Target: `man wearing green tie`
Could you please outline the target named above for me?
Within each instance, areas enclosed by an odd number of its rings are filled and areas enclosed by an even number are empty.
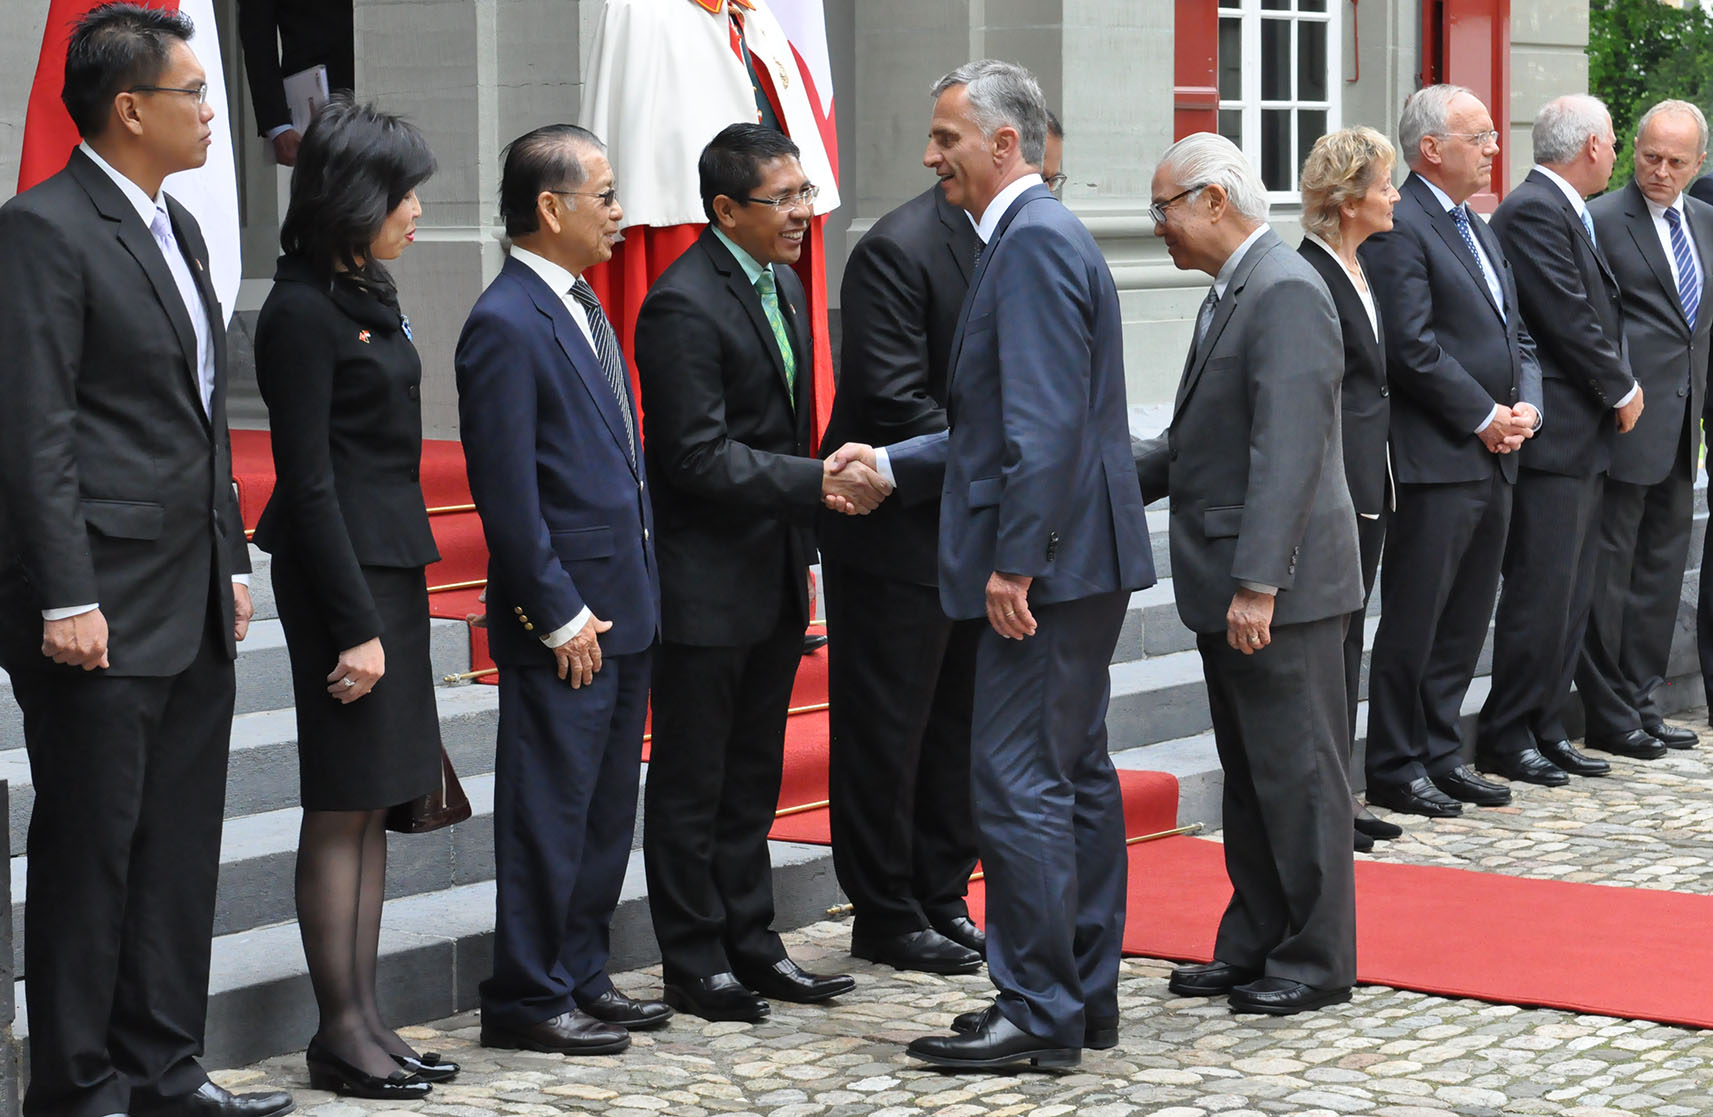
[[[653,734],[645,801],[644,849],[652,916],[663,959],[666,1000],[681,1011],[716,1020],[760,1020],[770,1011],[766,998],[818,1003],[854,988],[850,976],[808,974],[790,960],[771,926],[774,913],[766,839],[778,800],[787,707],[809,613],[806,572],[814,554],[813,519],[820,504],[845,513],[866,513],[890,487],[870,470],[832,472],[811,455],[813,413],[810,336],[804,289],[790,266],[800,255],[817,189],[804,174],[793,141],[766,126],[742,124],[726,128],[703,150],[698,169],[707,229],[653,286],[638,315],[635,354],[643,403],[645,460],[651,477],[662,605],[652,702]]]

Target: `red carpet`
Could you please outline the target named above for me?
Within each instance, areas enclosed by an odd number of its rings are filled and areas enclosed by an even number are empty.
[[[1359,982],[1433,994],[1707,1028],[1713,1026],[1713,956],[1706,946],[1707,928],[1713,925],[1713,896],[1521,878],[1459,869],[1362,861],[1357,864]],[[1182,837],[1131,846],[1125,954],[1187,961],[1210,961],[1217,924],[1230,895],[1220,844],[1211,841]]]

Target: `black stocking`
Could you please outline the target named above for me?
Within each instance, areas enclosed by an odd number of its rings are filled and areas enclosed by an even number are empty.
[[[375,880],[372,915],[375,927],[366,929],[364,895],[368,887],[370,833],[379,832],[379,878],[384,878],[385,852],[384,811],[304,811],[296,869],[296,895],[301,934],[320,1017],[318,1034],[322,1046],[335,1056],[372,1075],[386,1077],[399,1068],[376,1039],[367,1015],[372,1001],[382,879]]]
[[[365,1022],[376,1042],[390,1055],[415,1057],[417,1052],[382,1022],[376,998],[376,978],[379,936],[385,890],[387,855],[387,835],[384,825],[384,812],[376,812],[363,838],[361,890],[358,898],[357,931],[355,958],[357,992],[362,999],[362,1009]]]

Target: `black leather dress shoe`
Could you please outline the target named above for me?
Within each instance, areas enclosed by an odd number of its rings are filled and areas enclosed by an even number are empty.
[[[1118,1046],[1119,1018],[1085,1016],[1083,1049],[1105,1050]],[[988,1013],[996,1013],[997,1009],[990,1004],[987,1008],[964,1012],[954,1018],[951,1025],[953,1031],[960,1034],[974,1033],[982,1027]]]
[[[771,1012],[769,1003],[743,984],[730,971],[707,977],[665,982],[664,1001],[674,1009],[712,1021],[756,1022],[766,1018]]]
[[[525,1050],[568,1055],[605,1055],[623,1052],[631,1043],[629,1032],[622,1027],[601,1021],[581,1011],[571,1011],[534,1024],[524,1025],[506,1025],[484,1019],[481,1025],[480,1041],[483,1047],[514,1050]]]
[[[579,1009],[600,1021],[630,1030],[646,1030],[662,1026],[674,1016],[674,1010],[663,1001],[641,1000],[629,997],[614,989],[610,989],[598,998],[579,1002]]]
[[[1469,765],[1461,764],[1456,767],[1432,779],[1433,785],[1451,798],[1478,806],[1502,806],[1511,803],[1511,792],[1507,786],[1482,779]]]
[[[1656,759],[1666,754],[1667,747],[1644,730],[1637,729],[1618,735],[1589,736],[1585,742],[1586,747],[1635,759]]]
[[[1692,730],[1673,726],[1662,721],[1651,724],[1644,724],[1644,731],[1670,749],[1686,750],[1695,748],[1699,741],[1699,735]]]
[[[802,655],[807,656],[812,654],[828,644],[828,637],[824,634],[818,634],[806,633],[803,639],[802,650]]]
[[[974,1031],[944,1036],[922,1037],[912,1041],[906,1049],[910,1056],[936,1066],[964,1069],[1003,1069],[1027,1064],[1043,1068],[1070,1068],[1080,1063],[1080,1048],[1063,1047],[1035,1036],[1017,1027],[996,1010],[984,1012],[979,1025]]]
[[[1288,1015],[1349,1001],[1352,995],[1351,988],[1318,989],[1286,978],[1265,977],[1256,981],[1233,989],[1227,1001],[1231,1011],[1238,1013],[1255,1013],[1271,1015]]]
[[[1355,852],[1369,852],[1373,850],[1375,843],[1374,839],[1360,830],[1354,830],[1353,835],[1353,847]]]
[[[1182,965],[1174,969],[1168,981],[1168,990],[1177,996],[1194,997],[1217,996],[1228,992],[1235,987],[1260,977],[1260,972],[1216,960],[1210,963]]]
[[[946,938],[985,957],[986,938],[984,931],[980,928],[967,916],[958,916],[950,919],[931,920],[932,928]]]
[[[163,1099],[147,1107],[133,1104],[132,1113],[149,1117],[274,1117],[293,1112],[295,1105],[292,1095],[284,1091],[253,1092],[235,1095],[209,1080],[192,1093]]]
[[[850,952],[855,957],[888,965],[896,969],[941,974],[960,974],[972,972],[980,968],[983,959],[979,953],[952,941],[933,929],[928,928],[897,935],[866,937],[851,936]]]
[[[1580,752],[1567,739],[1539,744],[1539,752],[1551,763],[1569,774],[1587,777],[1607,776],[1611,769],[1610,763],[1605,760],[1589,757]]]
[[[375,1100],[419,1100],[427,1098],[433,1090],[431,1084],[410,1071],[399,1069],[384,1077],[367,1073],[322,1047],[317,1036],[310,1041],[305,1057],[311,1088],[333,1092],[341,1096]],[[217,1109],[209,1112],[246,1112]]]
[[[783,958],[766,969],[734,969],[742,983],[764,997],[796,1003],[818,1003],[850,992],[856,985],[855,979],[849,975],[832,975],[811,973],[802,969],[789,958]]]
[[[1481,771],[1500,775],[1510,780],[1551,787],[1563,786],[1569,783],[1569,777],[1566,771],[1548,759],[1536,748],[1526,748],[1518,752],[1505,754],[1477,754],[1476,765]]]
[[[1354,827],[1356,831],[1376,840],[1391,840],[1403,836],[1403,828],[1393,823],[1382,820],[1360,808],[1354,818]]]
[[[1427,777],[1420,777],[1402,785],[1371,784],[1365,794],[1368,803],[1394,811],[1428,817],[1457,817],[1463,812],[1459,802],[1441,792]]]
[[[414,1057],[394,1054],[393,1058],[401,1068],[426,1082],[435,1083],[450,1081],[461,1071],[460,1064],[445,1059],[437,1052],[426,1052]]]

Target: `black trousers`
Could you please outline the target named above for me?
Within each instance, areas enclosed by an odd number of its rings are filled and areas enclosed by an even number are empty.
[[[1346,988],[1355,982],[1355,908],[1341,657],[1347,615],[1272,628],[1270,645],[1249,656],[1229,647],[1224,633],[1198,635],[1216,741],[1223,772],[1224,854],[1233,896],[1221,920],[1213,953],[1218,960],[1321,988]]]
[[[1017,1027],[1063,1046],[1080,1046],[1088,1018],[1118,1016],[1117,985],[1128,873],[1121,792],[1107,748],[1108,666],[1121,629],[1129,594],[1119,591],[1061,603],[1031,606],[1038,630],[1025,640],[1007,640],[981,620],[971,752],[973,806],[986,881],[987,961],[999,1011]]]
[[[1474,674],[1493,609],[1512,506],[1512,487],[1496,467],[1487,480],[1438,484],[1401,484],[1383,548],[1382,612],[1370,656],[1368,736],[1366,754],[1367,786],[1400,785],[1425,776],[1445,774],[1460,763],[1459,709]]]
[[[556,667],[502,667],[494,810],[496,886],[496,917],[493,974],[479,989],[484,1017],[516,1026],[532,1024],[566,1012],[609,991],[610,922],[620,896],[632,846],[643,731],[647,717],[652,650],[607,658],[591,683],[576,689],[558,678]]]
[[[1357,517],[1359,556],[1364,588],[1363,607],[1350,615],[1343,647],[1346,707],[1352,765],[1357,734],[1357,713],[1361,684],[1361,672],[1365,633],[1366,611],[1375,583],[1385,537],[1388,514],[1383,512],[1376,518]]]
[[[1501,757],[1567,738],[1561,712],[1568,701],[1593,595],[1604,475],[1568,476],[1524,468],[1519,472],[1503,569],[1504,582],[1495,617],[1491,691],[1478,719],[1477,752]]]
[[[789,697],[802,650],[802,626],[793,617],[760,643],[736,647],[705,647],[666,643],[657,649],[653,696],[653,732],[645,797],[644,849],[651,913],[667,982],[705,977],[741,966],[764,969],[787,956],[772,926],[774,907],[767,839],[777,808]]]
[[[829,787],[832,848],[836,875],[854,910],[852,936],[888,936],[913,932],[969,913],[964,898],[977,856],[970,802],[969,750],[976,644],[985,621],[952,622],[943,612],[937,588],[890,579],[844,564],[823,562],[829,633],[830,762]]]
[[[1576,688],[1582,699],[1589,735],[1618,736],[1662,718],[1652,694],[1664,682],[1683,589],[1693,522],[1693,476],[1686,466],[1675,466],[1669,476],[1655,485],[1634,485],[1608,479],[1604,490],[1592,610],[1576,673]],[[1706,624],[1713,624],[1713,602],[1698,608],[1698,631],[1707,632]],[[1710,646],[1704,635],[1700,647]]]
[[[200,647],[190,665],[175,677],[125,677],[52,666],[13,673],[36,795],[29,831],[25,926],[25,972],[30,1025],[30,1081],[22,1111],[32,1117],[102,1117],[196,1090],[207,1080],[197,1061],[203,1044],[230,731],[234,705],[234,666],[226,654],[219,610],[211,607]]]

